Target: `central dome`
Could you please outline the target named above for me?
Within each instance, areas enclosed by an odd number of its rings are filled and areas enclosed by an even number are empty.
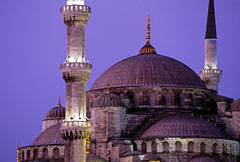
[[[191,70],[188,66],[176,60],[169,57],[156,54],[141,54],[134,56],[130,57],[119,62],[112,66],[106,71],[96,80],[91,89],[92,90],[106,89],[110,84],[110,88],[127,87],[148,87],[153,86],[168,87],[186,87],[195,88],[206,89],[206,88],[203,82],[195,72]]]

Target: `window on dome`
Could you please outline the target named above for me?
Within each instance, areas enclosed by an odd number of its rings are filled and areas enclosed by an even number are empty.
[[[146,153],[147,151],[147,146],[145,142],[144,141],[141,145],[141,147],[142,153]]]
[[[158,101],[159,105],[164,106],[166,105],[166,98],[164,94],[160,94],[162,95],[159,95],[159,103]]]
[[[27,160],[30,160],[30,150],[28,150],[27,153]]]
[[[59,150],[56,146],[53,150],[53,159],[58,159],[59,157]]]
[[[230,145],[230,151],[231,155],[234,155],[234,149],[233,145]]]
[[[188,152],[192,153],[193,151],[194,153],[194,142],[190,141],[188,144]]]
[[[137,151],[137,144],[135,143],[133,143],[133,151]]]
[[[163,145],[163,151],[165,152],[169,152],[169,143],[168,142],[164,142]]]
[[[222,153],[225,154],[227,153],[227,149],[225,144],[223,144],[222,147]]]
[[[140,105],[149,105],[150,103],[149,94],[145,92],[146,93],[143,93],[140,97]]]
[[[202,154],[206,153],[206,145],[203,141],[200,145],[200,151]]]
[[[174,106],[180,106],[180,93],[178,92],[174,92]]]
[[[196,101],[196,106],[199,107],[204,107],[204,101],[203,96],[197,96]]]
[[[33,161],[34,160],[38,159],[38,150],[36,149],[34,149],[33,157]]]
[[[176,151],[177,152],[181,152],[182,150],[182,143],[178,141],[175,143]]]
[[[25,155],[23,150],[22,153],[21,159],[24,160],[25,160]]]
[[[48,150],[49,149],[45,148],[44,147],[42,157],[43,159],[47,159],[48,157]]]
[[[217,153],[217,149],[218,145],[216,144],[217,143],[213,144],[212,150],[213,154],[216,154]]]
[[[152,148],[152,153],[157,153],[157,143],[156,142],[152,142],[152,146],[151,144]]]

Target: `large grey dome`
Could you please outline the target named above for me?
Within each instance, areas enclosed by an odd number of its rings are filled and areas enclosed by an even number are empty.
[[[167,118],[161,120],[152,126],[147,130],[145,131],[141,137],[144,138],[179,138],[177,137],[186,138],[225,138],[223,134],[216,127],[210,123],[204,120],[194,117],[183,115],[174,115],[176,116],[171,116]]]
[[[56,144],[64,144],[64,141],[62,137],[61,136],[60,131],[61,123],[54,125],[48,128],[38,136],[32,144],[33,145],[39,145]]]
[[[133,56],[119,62],[112,66],[99,77],[92,86],[91,90],[106,89],[110,84],[110,88],[117,87],[142,87],[150,86],[173,87],[188,87],[206,89],[206,88],[203,82],[195,72],[191,70],[188,66],[176,60],[169,57],[156,54],[138,54],[140,55]]]

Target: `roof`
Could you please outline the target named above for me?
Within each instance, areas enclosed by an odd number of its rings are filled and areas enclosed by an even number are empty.
[[[215,16],[214,1],[215,0],[209,0],[208,16],[207,23],[206,32],[205,39],[210,39],[208,38],[212,39],[210,38],[216,39],[217,37],[216,27]]]
[[[101,157],[98,156],[94,154],[87,154],[86,157],[86,162],[106,162],[106,160]]]
[[[240,98],[236,100],[231,104],[231,110],[236,111],[240,111]]]
[[[148,130],[144,132],[141,138],[179,138],[177,137],[184,138],[225,138],[224,136],[215,126],[208,122],[199,118],[185,115],[175,115],[161,120],[155,124],[151,126]]]
[[[65,117],[65,108],[61,106],[56,106],[58,107],[55,107],[49,110],[46,115],[45,119],[50,120],[60,119],[64,119]]]
[[[124,107],[124,105],[120,97],[112,93],[104,93],[98,96],[96,101],[94,103],[94,107]]]
[[[130,57],[119,62],[112,66],[106,71],[96,80],[91,89],[92,90],[107,89],[109,85],[111,89],[112,88],[123,87],[147,87],[151,86],[170,87],[182,87],[197,88],[206,89],[205,85],[198,75],[187,66],[184,64],[172,58],[166,56],[155,54],[141,54],[134,56]]]
[[[205,156],[201,156],[203,157],[197,157],[191,160],[190,162],[219,162],[219,160],[215,159],[216,158]]]
[[[56,124],[48,128],[37,137],[32,144],[33,145],[39,145],[56,144],[64,144],[64,141],[62,137],[61,136],[60,131],[61,123],[57,124]]]

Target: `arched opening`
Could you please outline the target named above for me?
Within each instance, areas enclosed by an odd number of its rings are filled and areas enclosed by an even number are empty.
[[[202,154],[206,153],[206,145],[203,141],[200,145],[200,151]]]
[[[178,140],[175,144],[176,150],[176,152],[181,152],[182,150],[182,143],[179,141]]]
[[[34,149],[33,156],[33,160],[39,159],[38,158],[38,149]]]
[[[225,154],[227,153],[227,149],[225,144],[223,144],[222,147],[222,153]]]
[[[59,159],[59,150],[56,146],[53,150],[53,159]]]
[[[22,153],[21,159],[24,160],[25,160],[25,155],[23,150]]]
[[[47,159],[48,157],[48,149],[46,148],[43,149],[42,157],[43,159]]]
[[[181,101],[180,103],[181,100],[180,99],[180,92],[174,92],[174,106],[180,106]]]
[[[233,155],[234,155],[234,149],[233,145],[230,145],[230,154]]]
[[[189,153],[193,153],[194,151],[194,142],[190,141],[188,144],[188,151]]]
[[[27,153],[27,160],[30,160],[30,150],[28,150]]]
[[[159,103],[158,101],[159,105],[164,106],[166,105],[166,98],[164,94],[163,94],[159,96]]]
[[[163,151],[165,152],[169,152],[169,143],[168,142],[164,142],[163,145]]]
[[[137,144],[135,143],[133,143],[133,151],[137,151]]]
[[[152,142],[151,146],[152,148],[152,153],[157,153],[157,143],[156,142]]]
[[[214,154],[218,153],[217,152],[218,147],[217,149],[218,145],[215,143],[214,145],[213,143],[212,149],[212,153]]]
[[[142,153],[146,153],[147,151],[147,146],[145,142],[144,141],[141,145],[141,147]]]

